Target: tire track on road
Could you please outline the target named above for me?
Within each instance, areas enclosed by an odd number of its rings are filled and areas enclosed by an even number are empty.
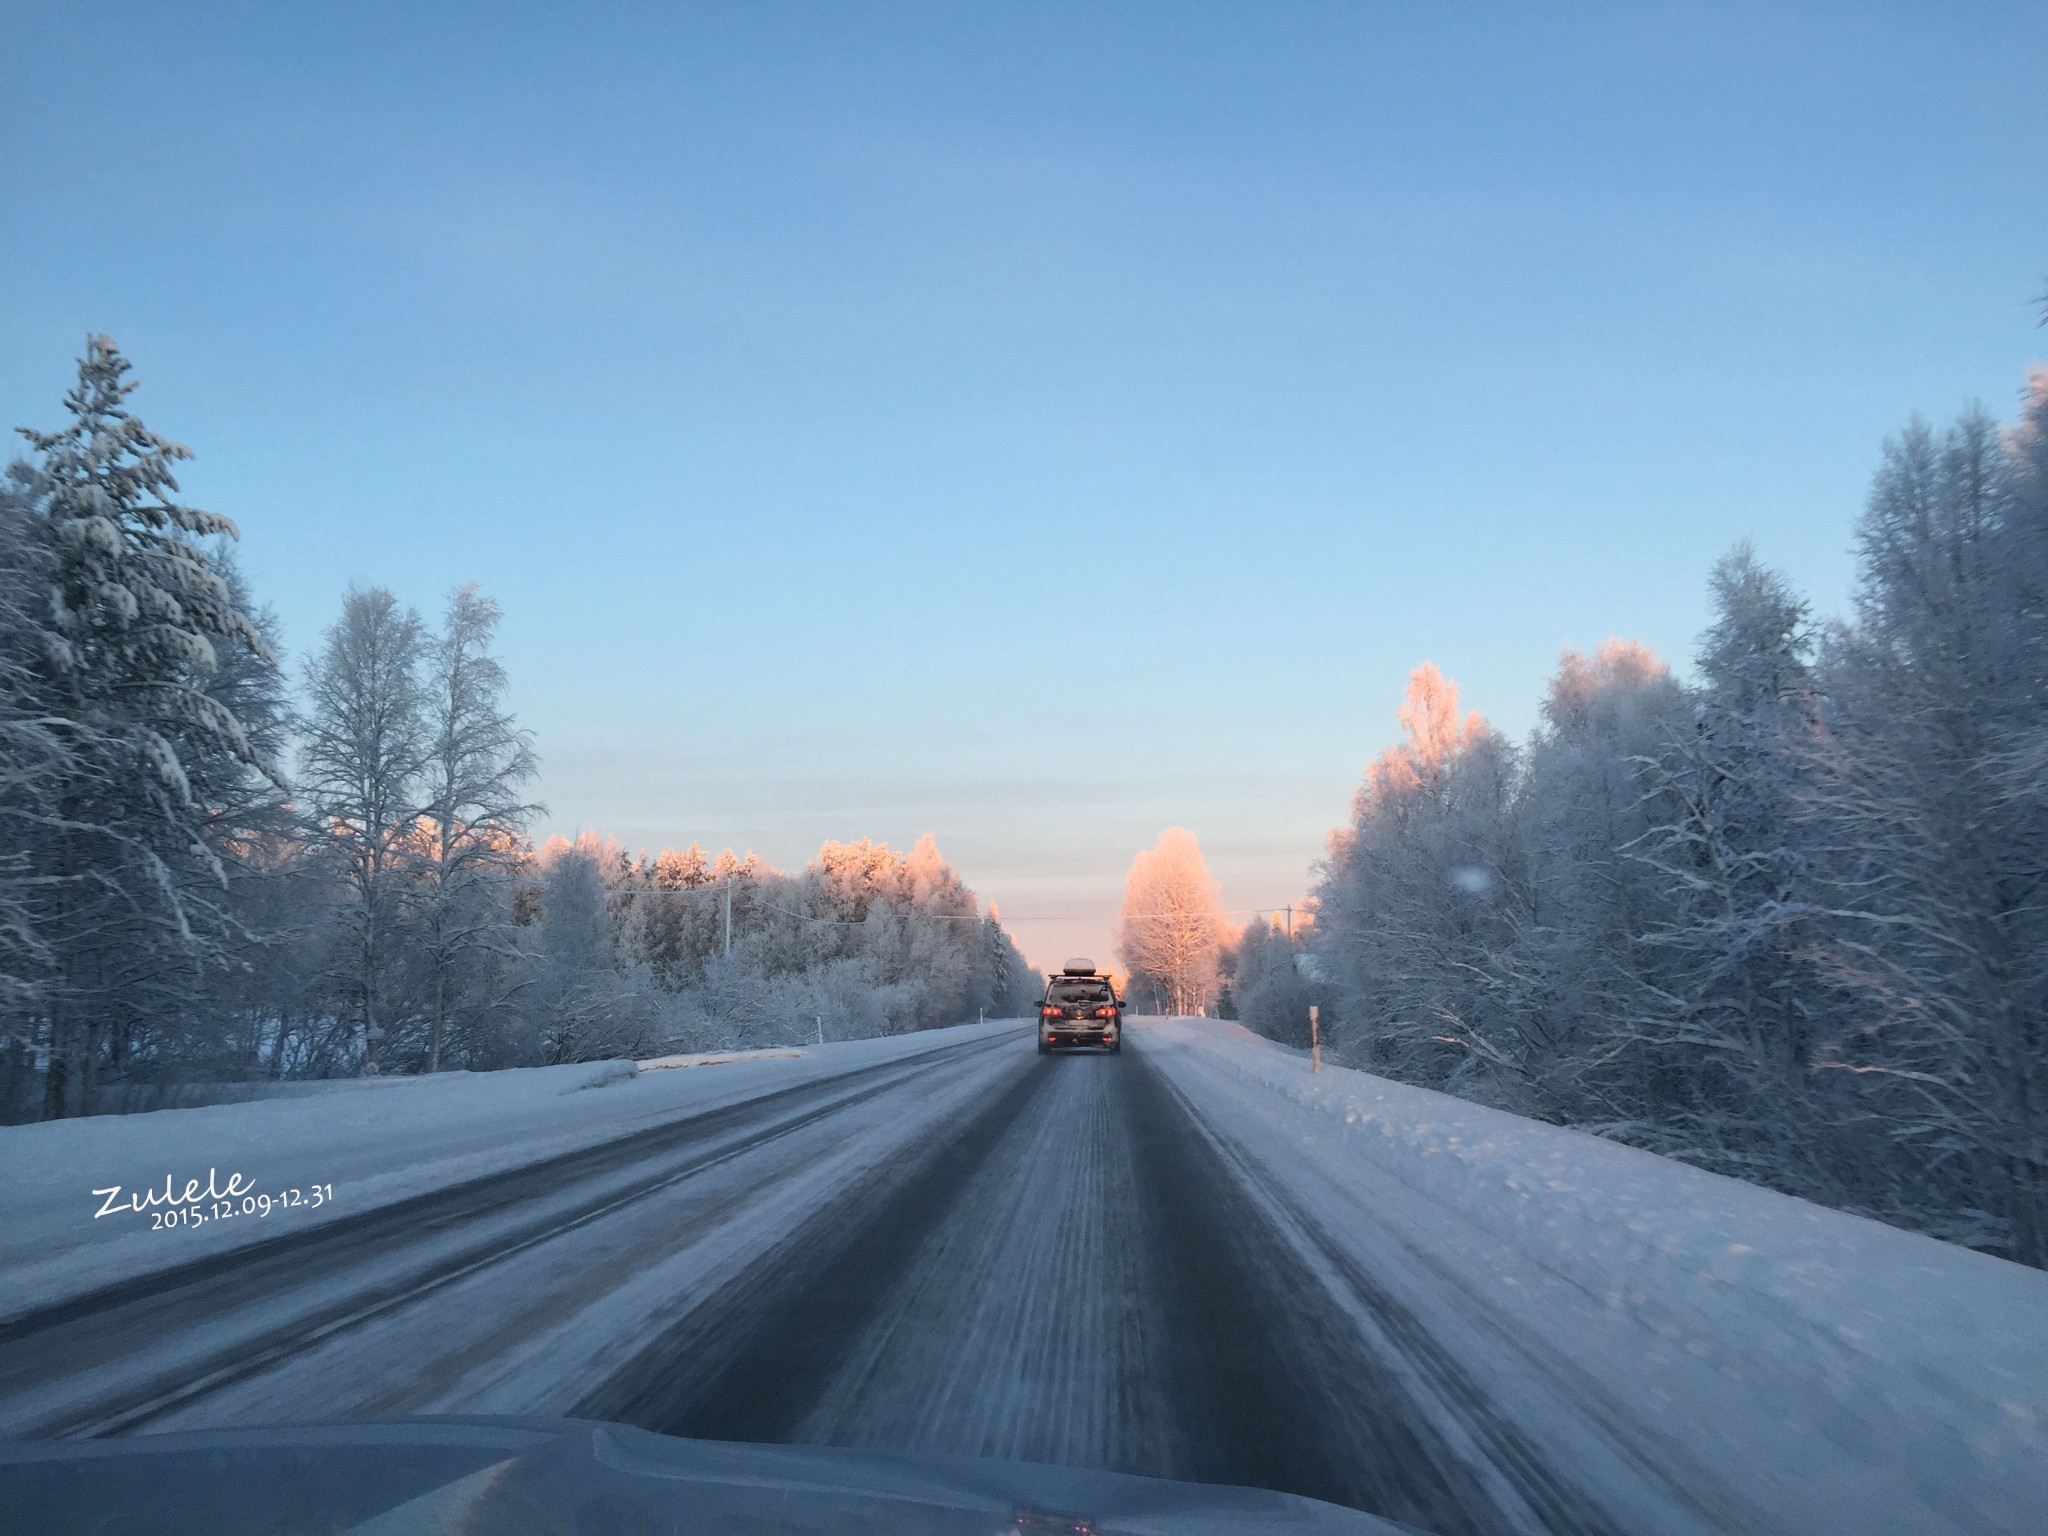
[[[575,1416],[615,1420],[669,1434],[738,1441],[787,1441],[855,1345],[872,1317],[913,1262],[925,1237],[944,1220],[975,1172],[1006,1132],[1047,1088],[1046,1074],[1026,1072],[977,1115],[930,1146],[918,1160],[876,1188],[853,1190],[820,1211],[663,1332],[636,1360],[571,1410]]]
[[[1212,1144],[1191,1106],[1134,1047],[1131,1107],[1146,1189],[1147,1250],[1159,1256],[1160,1303],[1170,1320],[1172,1397],[1180,1406],[1177,1476],[1302,1494],[1422,1526],[1443,1536],[1514,1529],[1436,1442],[1398,1372],[1333,1329],[1323,1291]]]
[[[1049,1093],[1012,1127],[974,1175],[944,1223],[922,1242],[913,1269],[903,1277],[798,1428],[796,1439],[809,1443],[992,1457],[1165,1476],[1173,1473],[1170,1408],[1151,1362],[1162,1347],[1134,1205],[1140,1196],[1126,1109],[1126,1069],[1120,1061],[1061,1057],[1028,1069],[1046,1078]]]
[[[1305,1310],[1300,1338],[1318,1332],[1326,1345],[1297,1366],[1349,1433],[1351,1450],[1335,1445],[1340,1461],[1362,1453],[1376,1466],[1347,1468],[1357,1490],[1351,1496],[1318,1495],[1445,1532],[1536,1529],[1579,1536],[1624,1536],[1603,1507],[1556,1470],[1534,1440],[1501,1413],[1447,1349],[1248,1152],[1228,1142],[1202,1120],[1197,1104],[1163,1076],[1158,1088],[1173,1101],[1181,1120],[1262,1240],[1258,1246],[1270,1266],[1291,1271],[1285,1285]],[[1398,1462],[1404,1440],[1435,1472],[1429,1481],[1452,1500],[1450,1509],[1406,1512],[1382,1502],[1420,1492],[1409,1473],[1388,1478],[1387,1452]],[[1332,1280],[1370,1323],[1370,1335],[1343,1316],[1330,1292]],[[1383,1440],[1390,1405],[1399,1405],[1400,1433]],[[1448,1414],[1464,1447],[1451,1445],[1436,1423]]]

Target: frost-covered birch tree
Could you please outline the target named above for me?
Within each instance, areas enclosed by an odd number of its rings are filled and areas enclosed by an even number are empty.
[[[1815,1066],[1859,1079],[1866,1112],[1881,1116],[1895,1145],[1912,1149],[1914,1176],[1893,1197],[1901,1210],[1943,1211],[1946,1234],[2003,1247],[2025,1262],[2048,1266],[2048,798],[2039,747],[2048,723],[2048,647],[2042,602],[2048,583],[2040,494],[2043,393],[2036,389],[2022,431],[2007,437],[1980,412],[1939,434],[1917,424],[1889,445],[1858,534],[1861,576],[1853,622],[1830,633],[1821,661],[1827,705],[1816,808],[1836,1027]]]
[[[435,740],[423,676],[428,641],[418,616],[382,587],[351,588],[308,671],[300,730],[300,779],[319,852],[338,872],[347,894],[335,979],[353,1005],[361,1033],[363,1075],[376,1075],[380,1043],[395,1017],[412,850],[423,805],[423,778]]]
[[[1516,865],[1507,822],[1516,763],[1507,743],[1475,713],[1460,713],[1457,687],[1432,663],[1414,669],[1397,715],[1403,738],[1368,765],[1347,826],[1335,835],[1315,894],[1316,920],[1309,946],[1341,1025],[1340,1050],[1359,1065],[1433,1086],[1467,1086],[1474,1074],[1523,1078],[1541,1069],[1517,1040],[1533,1022],[1532,1015],[1498,1005],[1499,985],[1486,963],[1500,954],[1505,926],[1498,910]],[[1483,1096],[1520,1104],[1515,1092],[1496,1084]]]
[[[1250,921],[1222,955],[1221,968],[1231,988],[1236,1017],[1253,1030],[1289,1044],[1309,1044],[1309,1006],[1321,1006],[1326,1026],[1334,1026],[1335,1018],[1329,999],[1313,987],[1300,962],[1304,951],[1299,938],[1290,936],[1275,917],[1259,916]]]
[[[1711,1166],[1808,1193],[1828,1182],[1831,1103],[1812,1072],[1818,1023],[1809,829],[1803,812],[1813,784],[1808,749],[1819,713],[1807,606],[1744,542],[1722,559],[1709,576],[1714,618],[1699,647],[1690,716],[1659,749],[1641,758],[1647,788],[1666,816],[1627,849],[1667,885],[1658,918],[1643,933],[1665,1006],[1645,1019],[1643,1045],[1658,1084],[1659,1142]]]
[[[1672,1003],[1660,953],[1645,943],[1645,935],[1669,921],[1669,884],[1632,855],[1642,839],[1671,815],[1650,764],[1686,720],[1686,697],[1661,660],[1637,642],[1613,638],[1589,656],[1566,650],[1544,701],[1541,726],[1528,745],[1516,812],[1517,835],[1528,864],[1521,888],[1525,913],[1514,955],[1527,995],[1541,999],[1542,1104],[1546,1112],[1631,1140],[1656,1136],[1666,1100],[1657,1051]]]
[[[510,876],[523,855],[526,824],[543,808],[523,800],[521,790],[538,769],[530,735],[519,728],[506,700],[508,677],[492,650],[502,612],[470,583],[450,593],[440,634],[428,645],[425,710],[429,737],[419,794],[423,811],[415,840],[419,942],[424,962],[428,1034],[426,1071],[439,1071],[451,1020],[473,1022],[475,1008],[503,995],[503,980],[513,953]]]
[[[1138,852],[1128,873],[1118,928],[1119,954],[1133,979],[1157,985],[1171,1014],[1190,1015],[1206,1008],[1215,993],[1218,959],[1226,935],[1220,889],[1208,869],[1194,832],[1175,826],[1164,830],[1152,849]]]
[[[1311,949],[1336,1003],[1342,1052],[1373,1069],[1596,1131],[1777,1187],[2048,1266],[2048,625],[2048,376],[2035,376],[2019,424],[2004,432],[1979,411],[1941,433],[1916,425],[1888,446],[1857,536],[1860,587],[1848,622],[1816,628],[1791,588],[1740,546],[1711,573],[1712,616],[1689,684],[1627,641],[1562,656],[1532,738],[1519,753],[1460,723],[1442,680],[1418,673],[1403,713],[1404,742],[1371,766],[1318,885]],[[1271,946],[1245,937],[1235,964]]]
[[[658,1037],[658,1004],[653,990],[621,951],[617,904],[613,894],[624,871],[615,845],[584,837],[573,843],[556,839],[539,855],[539,917],[528,963],[528,984],[521,997],[521,1014],[527,1021],[527,1059],[549,1064],[651,1054]]]

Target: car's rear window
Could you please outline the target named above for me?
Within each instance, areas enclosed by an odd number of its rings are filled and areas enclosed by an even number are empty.
[[[1081,1002],[1107,1002],[1110,996],[1107,982],[1095,979],[1071,979],[1052,982],[1047,993],[1048,1001],[1062,1005]]]

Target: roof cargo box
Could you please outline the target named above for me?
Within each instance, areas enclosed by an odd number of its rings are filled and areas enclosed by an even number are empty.
[[[1091,976],[1096,974],[1095,966],[1091,960],[1084,958],[1067,960],[1063,968],[1063,974],[1070,976]]]

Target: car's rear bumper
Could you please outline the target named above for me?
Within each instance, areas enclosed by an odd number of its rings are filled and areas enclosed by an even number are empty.
[[[1093,1029],[1084,1031],[1054,1029],[1043,1031],[1041,1038],[1048,1044],[1057,1046],[1108,1045],[1114,1043],[1118,1035],[1116,1030]]]

